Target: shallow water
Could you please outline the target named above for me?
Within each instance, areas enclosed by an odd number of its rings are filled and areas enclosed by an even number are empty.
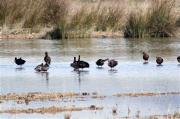
[[[176,58],[180,53],[180,39],[176,38],[166,39],[111,39],[107,38],[105,39],[80,39],[58,40],[0,40],[0,94],[14,93],[31,92],[96,92],[101,95],[111,96],[118,93],[153,92],[180,92],[180,66],[177,62]],[[164,97],[132,98],[125,99],[123,98],[108,98],[102,101],[103,105],[108,104],[112,107],[118,104],[118,108],[124,116],[128,107],[132,107],[133,113],[139,110],[141,111],[142,115],[159,114],[165,114],[169,111],[179,111],[180,107],[180,96],[166,96]],[[34,71],[34,67],[42,62],[43,62],[44,52],[48,51],[52,59],[52,64],[49,69],[48,73],[38,73]],[[82,70],[80,73],[73,70],[70,66],[74,56],[78,56],[80,53],[81,59],[90,62],[90,68]],[[118,60],[119,64],[114,70],[110,70],[106,63],[103,68],[97,68],[95,61],[100,58],[110,58]],[[21,70],[20,68],[14,64],[14,56],[25,58],[27,62]],[[150,60],[148,64],[143,64],[142,55],[142,51],[148,52],[150,56]],[[157,66],[155,62],[156,55],[164,58],[164,62],[162,66]],[[101,102],[101,101],[92,102],[88,99],[85,104],[81,102],[77,103],[86,105]],[[97,118],[100,118],[107,111],[98,113],[96,115],[92,114]],[[8,107],[14,105],[11,103],[4,103],[2,107]],[[79,112],[71,116],[77,117],[80,112]],[[3,114],[2,117],[7,117],[11,115]],[[87,117],[86,113],[93,113],[87,111],[84,115]],[[41,106],[47,105],[43,103]],[[22,115],[27,116],[21,113],[20,118]],[[59,115],[60,117],[63,115],[59,114]],[[34,114],[30,115],[33,117]],[[42,115],[38,117],[41,118]]]

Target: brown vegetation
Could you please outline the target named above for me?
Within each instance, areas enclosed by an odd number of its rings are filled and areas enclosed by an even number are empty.
[[[153,37],[167,37],[174,36],[176,31],[176,25],[175,27],[176,18],[174,8],[175,10],[175,0],[152,0],[148,7],[141,10],[136,11],[135,13],[133,12],[130,14],[125,27],[124,34],[125,37],[134,37],[138,38],[141,37],[141,38],[146,36]]]
[[[154,0],[150,1],[144,0],[105,0],[95,0],[91,1],[87,0],[83,1],[77,0],[38,0],[34,1],[24,0],[0,0],[0,29],[5,36],[13,33],[8,30],[14,29],[21,32],[16,33],[19,34],[24,33],[24,29],[28,29],[28,34],[26,35],[30,35],[33,37],[26,37],[29,38],[37,38],[34,36],[39,35],[38,37],[44,36],[44,38],[58,38],[91,37],[95,35],[92,34],[96,34],[95,36],[98,36],[99,32],[105,32],[105,37],[106,33],[112,34],[107,36],[113,36],[113,33],[119,34],[115,36],[121,36],[122,30],[125,37],[143,37],[148,36],[153,37],[170,36],[175,35],[175,29],[179,22],[175,15],[179,13],[179,8],[180,2],[173,0]],[[9,36],[9,38],[16,37],[16,34]],[[33,33],[37,33],[41,32],[41,35],[37,34],[31,35]],[[44,31],[44,28],[49,29],[49,31]],[[8,38],[7,36],[2,38]]]
[[[102,107],[96,107],[92,109],[91,107],[59,107],[51,106],[53,107],[48,107],[36,108],[20,109],[13,109],[0,111],[0,113],[8,113],[12,114],[25,113],[39,113],[43,114],[45,113],[49,113],[53,114],[63,112],[71,112],[75,111],[90,110],[101,110],[104,108]]]

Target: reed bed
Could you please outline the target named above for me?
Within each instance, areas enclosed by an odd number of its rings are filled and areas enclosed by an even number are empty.
[[[150,1],[144,0],[111,0],[113,1],[107,0],[15,0],[0,0],[0,26],[3,31],[4,28],[13,29],[31,29],[31,32],[39,32],[46,28],[50,28],[50,32],[46,32],[45,38],[51,36],[58,28],[58,33],[55,33],[55,35],[59,34],[57,38],[75,38],[90,37],[93,32],[116,32],[123,31],[125,37],[135,37],[137,38],[149,36],[150,37],[167,37],[175,35],[176,26],[179,26],[179,20],[176,18],[175,13],[176,7],[179,5],[175,5],[176,3],[180,4],[180,2],[176,2],[175,0],[154,0]],[[142,6],[145,5],[146,7]]]
[[[174,35],[176,29],[175,20],[176,22],[176,17],[174,14],[175,0],[152,0],[148,8],[145,8],[142,12],[142,10],[135,13],[132,12],[129,16],[127,20],[127,22],[125,26],[124,35],[126,37],[135,37],[137,38],[146,36],[153,37],[169,37]]]

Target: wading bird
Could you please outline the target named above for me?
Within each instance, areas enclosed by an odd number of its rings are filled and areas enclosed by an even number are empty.
[[[159,66],[160,65],[163,63],[163,58],[159,57],[156,57],[156,62]]]
[[[80,55],[79,54],[78,61],[76,61],[76,57],[74,57],[74,60],[72,64],[71,62],[71,66],[75,69],[80,69],[81,67],[81,69],[85,68],[89,68],[89,63],[85,61],[81,61],[80,59]]]
[[[48,56],[48,52],[45,52],[45,55],[44,60],[47,65],[50,65],[51,63],[51,59],[49,55]]]
[[[148,63],[149,55],[147,53],[143,52],[143,59],[146,61],[143,63]]]
[[[99,67],[100,65],[102,67],[104,65],[104,61],[105,62],[109,59],[99,59],[96,61],[96,65]]]
[[[177,60],[180,64],[180,56],[179,57],[178,55]]]
[[[22,66],[24,64],[25,64],[26,61],[24,60],[20,57],[19,60],[16,56],[15,59],[16,60],[14,60],[16,64]]]
[[[116,66],[118,65],[118,61],[117,61],[113,59],[109,60],[108,61],[108,65],[111,69]]]
[[[49,69],[49,65],[47,64],[45,64],[41,63],[41,64],[36,66],[35,69],[36,71],[41,72],[45,72]]]

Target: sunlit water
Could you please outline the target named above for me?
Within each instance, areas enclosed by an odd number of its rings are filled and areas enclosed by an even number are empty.
[[[114,94],[121,93],[150,92],[180,92],[180,66],[176,59],[179,54],[180,56],[180,39],[176,38],[168,39],[112,39],[105,38],[107,39],[93,39],[47,40],[0,40],[0,94],[31,92],[74,92],[78,93],[85,92],[96,92],[101,95],[110,96],[103,100],[88,100],[84,102],[78,101],[77,100],[76,105],[88,105],[92,104],[101,105],[108,107],[101,112],[94,114],[94,112],[78,112],[73,114],[72,117],[77,118],[80,113],[83,118],[89,118],[93,117],[100,118],[112,118],[110,117],[112,107],[117,107],[119,112],[122,116],[127,116],[127,109],[130,107],[134,116],[137,111],[141,111],[141,115],[160,114],[166,114],[170,112],[180,111],[180,96],[143,97],[133,98],[129,97],[121,98],[110,97]],[[80,53],[81,59],[90,62],[90,69],[85,69],[79,73],[73,70],[70,66],[74,56],[78,56]],[[39,73],[35,72],[34,67],[43,62],[44,52],[48,51],[52,59],[52,65],[47,73]],[[102,68],[98,68],[95,64],[96,60],[100,58],[109,58],[118,60],[118,66],[113,71],[105,64]],[[14,64],[14,58],[15,56],[24,58],[27,61],[22,70],[19,67]],[[143,64],[142,55],[142,51],[148,52],[150,56],[150,60],[148,64]],[[26,106],[14,104],[10,102],[0,104],[4,108],[17,107],[21,108]],[[162,66],[157,66],[155,60],[157,55],[164,58],[164,62]],[[37,104],[33,102],[30,106],[37,107],[48,106],[49,102],[40,102]],[[38,116],[39,118],[48,117],[52,117],[55,115],[41,115],[33,114],[29,117],[34,117]],[[2,118],[13,117],[18,117],[6,114],[2,114]],[[29,114],[18,114],[19,118],[29,116]],[[63,114],[58,114],[54,117],[63,117]],[[58,102],[53,103],[51,102],[52,105],[62,104]],[[65,105],[69,105],[66,102]]]

